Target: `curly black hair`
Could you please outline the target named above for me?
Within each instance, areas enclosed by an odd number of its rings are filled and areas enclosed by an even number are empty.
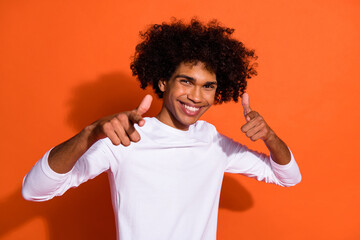
[[[179,20],[173,19],[171,23],[165,23],[152,25],[144,32],[140,32],[140,36],[144,40],[136,46],[136,51],[130,66],[133,76],[137,76],[141,84],[141,88],[145,89],[150,84],[161,99],[164,93],[158,88],[158,81],[162,79],[169,80],[178,66],[182,63],[192,63],[203,62],[208,70],[216,74],[217,84],[217,88],[215,96],[215,103],[227,102],[233,100],[237,102],[246,89],[248,79],[257,74],[255,69],[256,65],[255,60],[257,58],[253,50],[246,49],[243,43],[230,37],[234,31],[234,29],[221,26],[217,20],[213,20],[205,25],[193,17],[190,24],[186,24]]]

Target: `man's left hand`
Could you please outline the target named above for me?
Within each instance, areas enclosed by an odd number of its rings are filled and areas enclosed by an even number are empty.
[[[265,142],[269,139],[274,135],[276,135],[274,133],[259,113],[255,111],[252,111],[249,105],[249,95],[245,92],[242,97],[242,104],[244,112],[245,119],[248,122],[241,127],[241,131],[245,133],[247,137],[248,137],[253,141],[255,141],[259,139],[263,140]]]

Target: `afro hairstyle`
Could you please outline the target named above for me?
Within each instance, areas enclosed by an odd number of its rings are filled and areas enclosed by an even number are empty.
[[[232,38],[234,29],[221,26],[217,20],[213,20],[205,24],[193,18],[188,25],[179,20],[174,19],[169,23],[156,24],[152,25],[144,32],[140,32],[142,42],[137,45],[133,59],[130,66],[133,76],[137,76],[141,84],[141,88],[145,89],[148,85],[152,86],[159,98],[163,98],[163,93],[158,86],[158,80],[169,80],[178,66],[182,63],[192,63],[203,62],[206,68],[210,71],[216,74],[217,86],[215,97],[215,103],[227,102],[232,100],[237,102],[244,92],[246,88],[248,79],[257,74],[255,67],[257,58],[253,50],[246,49],[243,43],[237,40]]]

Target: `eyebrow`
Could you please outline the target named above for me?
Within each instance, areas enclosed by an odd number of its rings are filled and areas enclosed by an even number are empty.
[[[183,74],[178,74],[180,75],[177,75],[176,74],[175,79],[178,78],[184,78],[193,82],[196,82],[196,78],[195,80],[194,78]],[[206,85],[217,85],[217,81],[209,81],[204,84]]]

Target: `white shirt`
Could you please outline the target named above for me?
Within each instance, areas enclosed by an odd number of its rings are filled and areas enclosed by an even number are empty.
[[[290,163],[286,165],[277,164],[267,156],[250,150],[246,147],[218,133],[214,126],[204,121],[198,121],[190,127],[188,131],[182,131],[171,127],[162,123],[155,118],[145,118],[146,123],[143,127],[135,126],[141,137],[139,143],[133,143],[128,147],[113,145],[109,139],[102,139],[95,143],[77,162],[72,170],[65,174],[58,174],[49,167],[47,159],[50,151],[46,153],[33,168],[24,179],[23,190],[24,198],[35,201],[44,201],[63,194],[68,188],[77,186],[105,171],[109,174],[113,205],[117,224],[117,238],[123,240],[133,239],[166,240],[183,240],[216,239],[217,220],[220,191],[224,172],[239,173],[255,178],[259,180],[284,186],[292,186],[301,181],[301,175],[292,154]]]

